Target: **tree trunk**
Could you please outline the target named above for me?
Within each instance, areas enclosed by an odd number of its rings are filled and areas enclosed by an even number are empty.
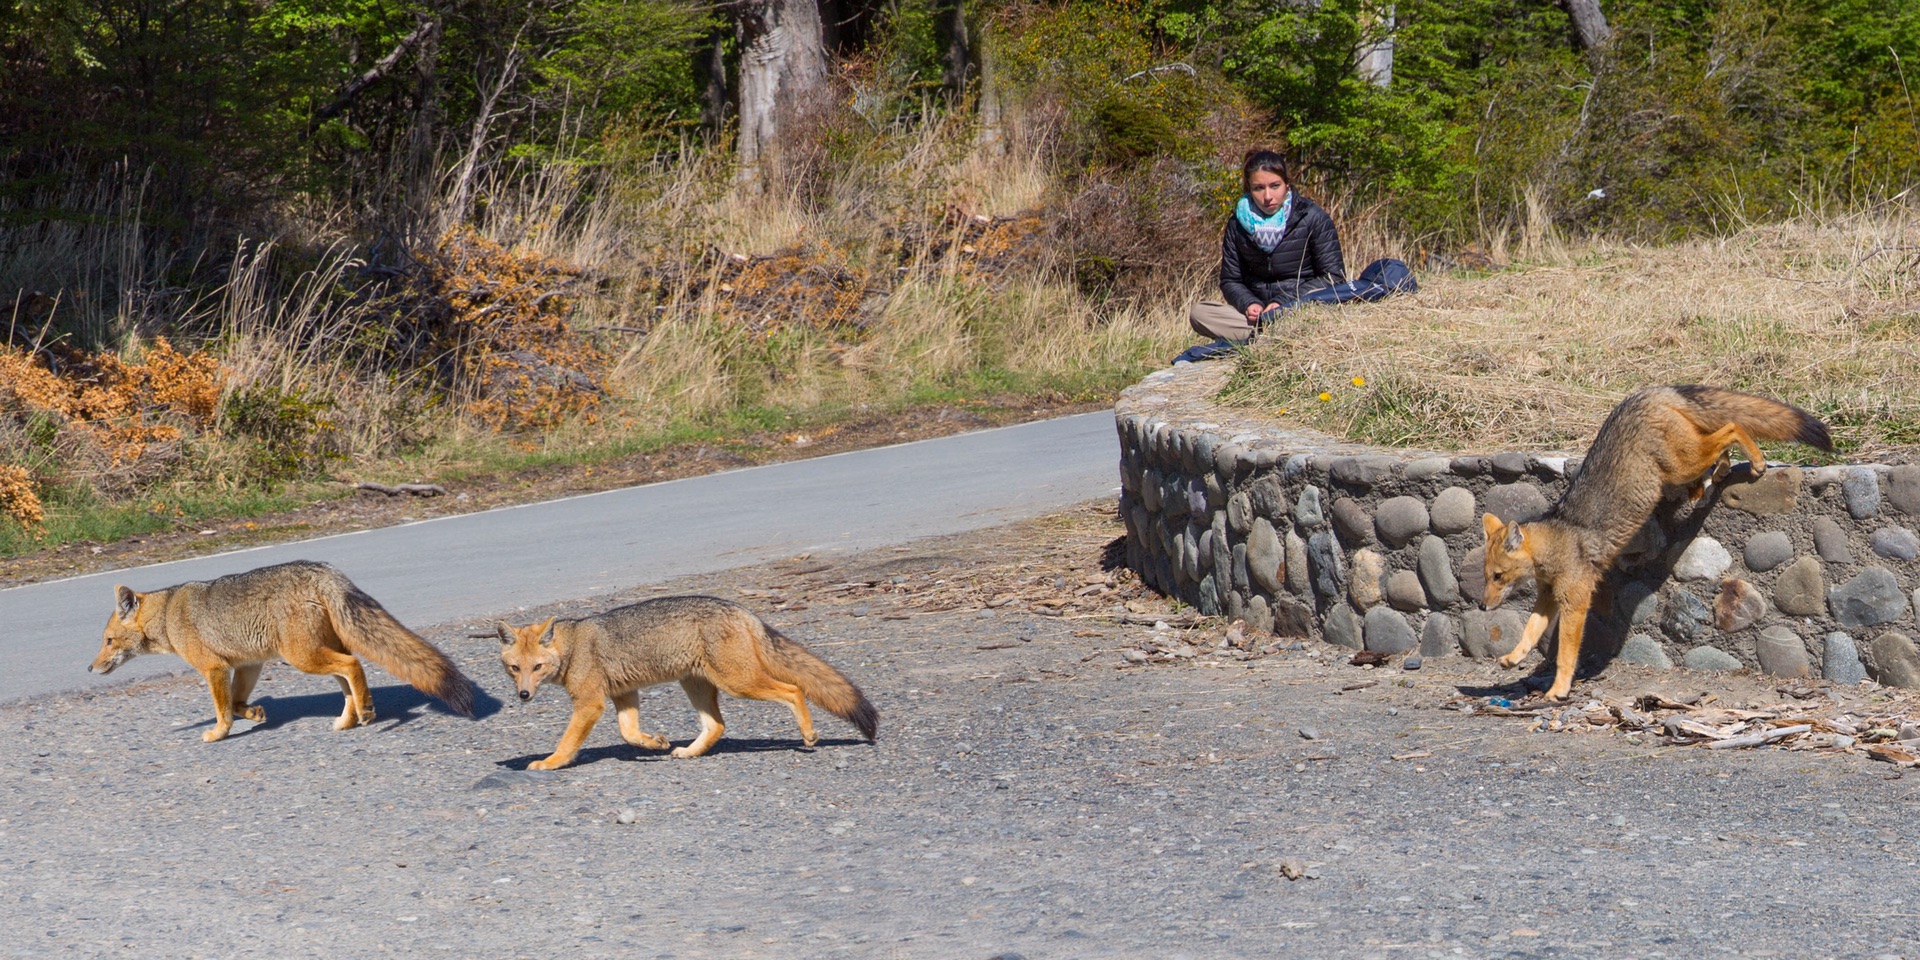
[[[1362,46],[1357,53],[1355,71],[1357,78],[1383,88],[1391,86],[1396,18],[1394,6],[1388,5],[1379,15],[1379,21],[1375,22],[1374,17],[1363,15],[1362,28],[1365,36],[1378,38]]]
[[[729,103],[724,44],[725,34],[723,29],[717,29],[710,33],[699,55],[701,125],[709,134],[717,136],[724,130],[729,114]]]
[[[1577,45],[1591,56],[1611,39],[1611,30],[1603,14],[1599,0],[1560,0],[1560,4],[1572,20]]]
[[[965,92],[974,72],[974,53],[966,21],[964,0],[936,0],[935,9],[936,25],[942,48],[943,86],[949,97],[958,100]]]
[[[994,57],[992,38],[983,33],[977,48],[980,82],[980,90],[977,110],[979,125],[975,143],[997,154],[1004,153],[1006,149],[1003,110],[997,70]]]
[[[749,179],[778,135],[778,115],[782,107],[795,105],[823,86],[827,68],[818,0],[756,0],[739,5],[736,26],[739,40],[738,153],[741,179]]]
[[[437,71],[442,31],[434,29],[426,35],[418,46],[414,100],[414,115],[400,169],[389,175],[389,183],[396,177],[406,193],[404,214],[410,228],[421,214],[436,207],[438,181],[434,171],[440,118],[440,88]]]

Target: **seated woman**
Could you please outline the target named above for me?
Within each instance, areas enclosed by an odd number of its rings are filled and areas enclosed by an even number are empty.
[[[1190,309],[1190,324],[1194,330],[1209,337],[1245,342],[1259,326],[1262,312],[1276,307],[1289,306],[1305,294],[1346,280],[1340,241],[1331,217],[1318,205],[1293,190],[1286,160],[1270,149],[1249,152],[1243,166],[1243,194],[1226,224],[1219,278],[1224,301],[1201,300]]]

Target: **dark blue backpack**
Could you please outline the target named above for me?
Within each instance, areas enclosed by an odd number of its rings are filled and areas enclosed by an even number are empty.
[[[1410,294],[1418,291],[1418,285],[1410,268],[1403,262],[1396,259],[1381,259],[1369,264],[1355,279],[1310,292],[1293,302],[1267,310],[1259,316],[1259,325],[1263,327],[1284,311],[1303,303],[1335,304],[1356,301],[1374,302],[1396,294]],[[1223,356],[1245,345],[1245,341],[1219,340],[1191,347],[1174,359],[1174,363],[1203,361]]]
[[[1335,304],[1356,301],[1374,302],[1396,294],[1409,294],[1417,292],[1418,285],[1410,268],[1403,262],[1396,259],[1381,259],[1368,264],[1355,279],[1316,290],[1301,296],[1298,301],[1266,312],[1260,319],[1263,324],[1281,311],[1298,304],[1308,303]]]

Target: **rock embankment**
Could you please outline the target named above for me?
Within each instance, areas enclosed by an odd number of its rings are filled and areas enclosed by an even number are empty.
[[[1228,369],[1217,362],[1157,371],[1123,393],[1116,407],[1128,563],[1148,584],[1209,614],[1222,614],[1283,636],[1310,636],[1355,649],[1496,658],[1516,644],[1534,595],[1521,589],[1497,610],[1482,610],[1484,540],[1479,514],[1530,521],[1546,513],[1581,467],[1577,456],[1501,452],[1472,454],[1394,450],[1356,445],[1212,401]],[[1590,617],[1583,651],[1590,657],[1698,669],[1752,669],[1771,674],[1920,688],[1920,561],[1920,466],[1861,464],[1811,468],[1777,463],[1756,482],[1730,482],[1702,501],[1669,500],[1629,546]]]

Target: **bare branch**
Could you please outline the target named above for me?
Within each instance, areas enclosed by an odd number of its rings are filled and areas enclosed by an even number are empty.
[[[320,121],[332,118],[347,109],[364,90],[390,73],[406,53],[440,28],[439,19],[424,19],[413,31],[399,41],[392,51],[378,61],[364,74],[348,83],[339,96],[315,113],[309,128]]]

